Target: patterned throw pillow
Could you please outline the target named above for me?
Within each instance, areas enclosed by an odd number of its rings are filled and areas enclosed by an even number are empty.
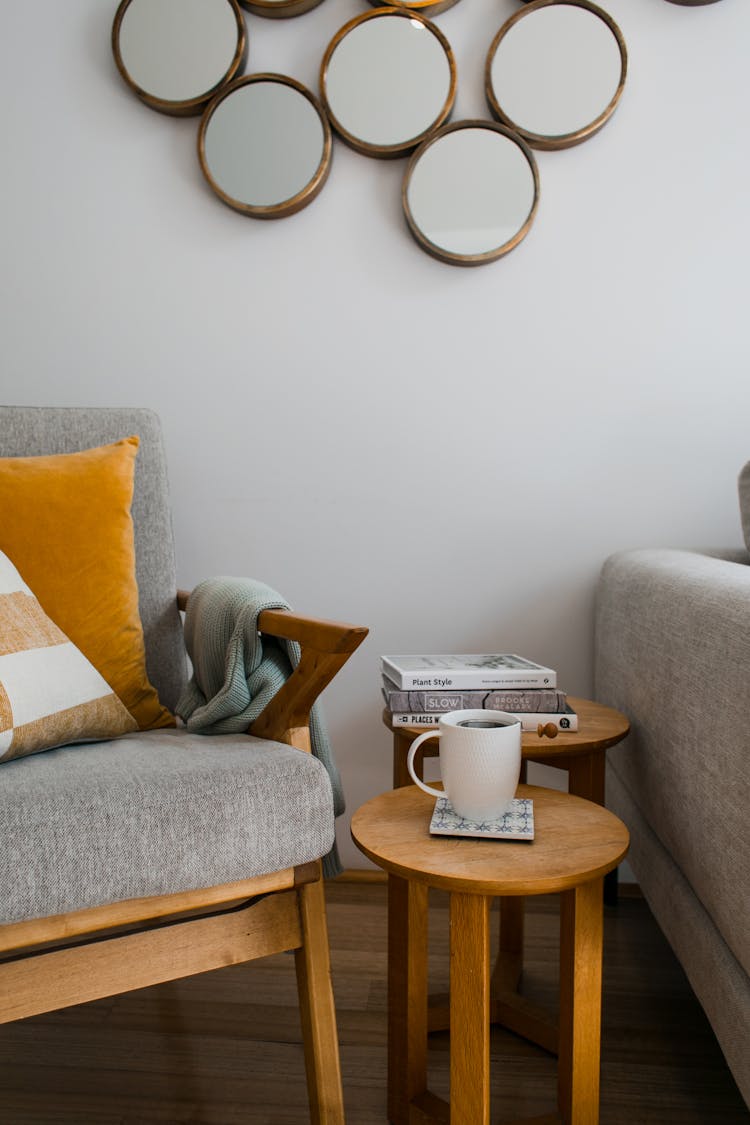
[[[113,738],[137,729],[137,723],[97,670],[46,614],[7,556],[0,551],[0,763],[69,743]]]

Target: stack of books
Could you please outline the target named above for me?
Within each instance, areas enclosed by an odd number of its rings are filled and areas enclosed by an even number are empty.
[[[438,724],[441,714],[464,709],[488,709],[509,712],[520,716],[523,730],[536,731],[540,725],[551,724],[561,731],[578,731],[578,717],[567,701],[566,693],[557,688],[557,676],[554,670],[514,654],[457,654],[451,655],[406,655],[382,657],[382,691],[393,726],[405,725],[426,727]]]

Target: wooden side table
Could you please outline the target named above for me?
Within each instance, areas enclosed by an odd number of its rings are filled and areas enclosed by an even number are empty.
[[[569,702],[579,719],[579,730],[574,732],[560,732],[556,738],[539,737],[536,733],[523,732],[521,782],[526,782],[526,764],[530,761],[557,767],[567,771],[569,793],[605,806],[605,790],[606,750],[624,739],[631,728],[628,719],[617,710],[583,698],[569,697]],[[552,1038],[545,1035],[543,1018],[535,1021],[528,1005],[520,1003],[517,990],[522,968],[524,918],[523,899],[515,898],[501,902],[500,956],[494,974],[494,991],[500,1004],[505,1006],[505,1022],[512,1020],[511,1007],[519,1014],[516,1029],[519,1034],[526,1035],[527,1015],[532,1017],[530,1038],[552,1050]],[[415,738],[427,728],[411,727],[393,727],[389,712],[383,710],[383,721],[393,736],[393,787],[398,788],[412,783],[405,764],[409,749]],[[422,779],[424,758],[437,756],[440,744],[435,740],[422,745],[415,755],[415,770]],[[437,999],[431,1014],[431,1030],[445,1028],[446,1009]],[[617,874],[614,868],[605,883],[605,902],[615,904],[617,897]]]
[[[489,1125],[490,950],[489,945],[489,907],[492,898],[561,893],[560,998],[557,1113],[535,1120],[536,1124],[598,1125],[599,1094],[603,877],[627,852],[629,837],[623,822],[601,806],[558,791],[523,785],[518,794],[534,800],[535,838],[531,843],[431,836],[428,829],[435,801],[414,786],[400,788],[370,800],[352,818],[352,838],[365,855],[389,873],[388,988],[388,1114],[393,1125],[445,1123],[452,1125]],[[450,895],[450,1107],[427,1089],[427,888],[446,889]]]

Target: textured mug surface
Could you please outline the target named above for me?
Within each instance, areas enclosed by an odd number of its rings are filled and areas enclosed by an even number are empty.
[[[408,770],[415,783],[426,792],[437,797],[447,796],[456,813],[466,819],[480,822],[502,816],[514,798],[520,775],[521,759],[521,724],[518,716],[506,712],[481,710],[452,711],[440,717],[438,729],[425,732],[412,742],[407,759]],[[439,759],[444,791],[434,789],[417,777],[413,764],[416,751],[425,740],[437,737],[440,741]]]

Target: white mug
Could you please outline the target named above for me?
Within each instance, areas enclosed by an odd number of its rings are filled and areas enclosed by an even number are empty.
[[[497,819],[508,811],[519,781],[521,764],[521,723],[518,716],[506,712],[479,709],[453,711],[440,716],[438,730],[426,731],[415,739],[410,748],[407,759],[407,767],[412,778],[421,789],[435,797],[447,797],[456,813],[464,819],[479,822]],[[413,764],[416,751],[423,742],[436,737],[440,739],[439,759],[444,792],[429,786],[417,777]]]

